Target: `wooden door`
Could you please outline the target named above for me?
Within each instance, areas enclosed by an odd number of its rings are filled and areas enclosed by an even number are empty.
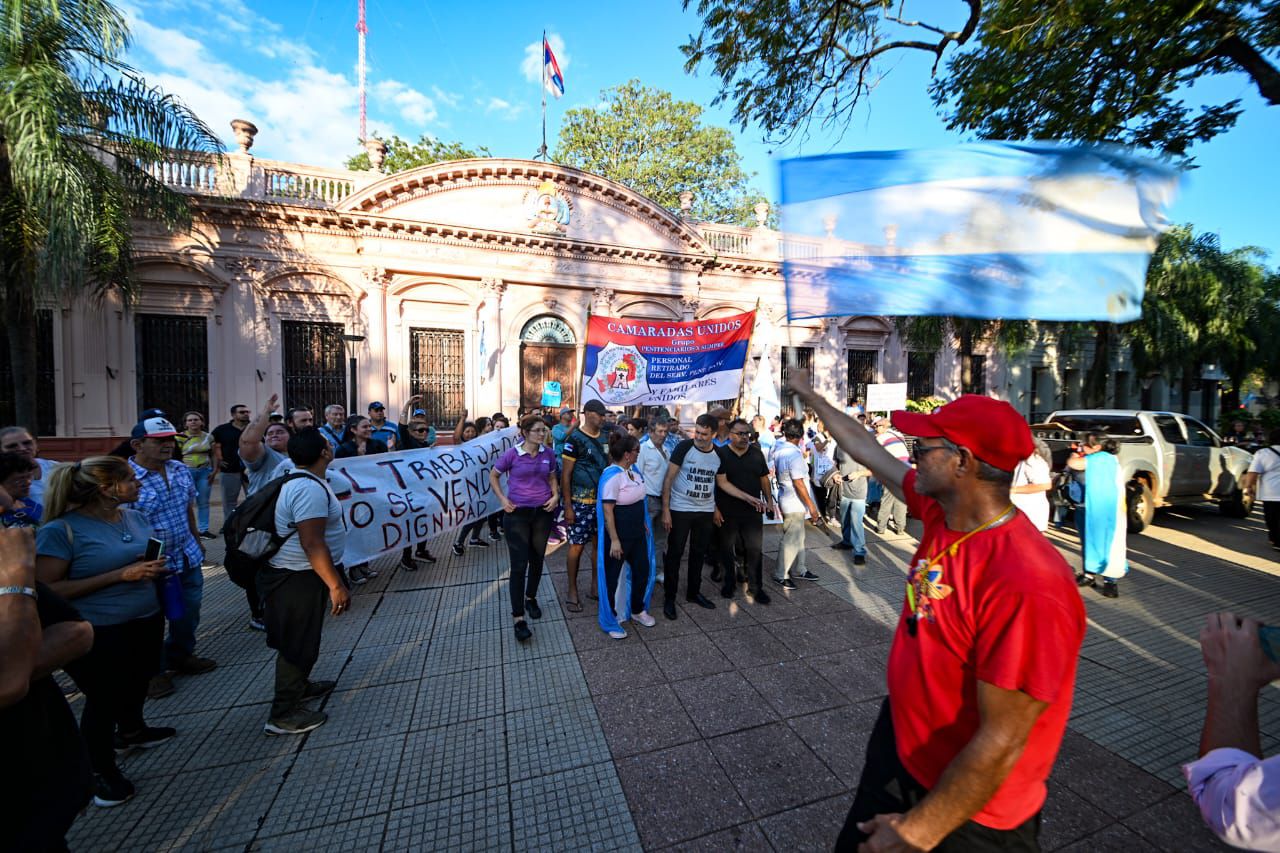
[[[561,407],[577,408],[577,387],[579,380],[575,345],[524,342],[521,346],[521,386],[520,405],[522,410],[541,410],[543,383],[549,381],[559,381],[562,391]]]

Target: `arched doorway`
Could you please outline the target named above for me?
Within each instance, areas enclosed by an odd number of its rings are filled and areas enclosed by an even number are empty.
[[[544,383],[550,381],[559,382],[561,387],[561,407],[577,407],[577,385],[579,380],[576,353],[576,337],[570,326],[561,318],[548,314],[536,317],[527,322],[521,332],[521,363],[520,406],[523,411],[541,410]]]

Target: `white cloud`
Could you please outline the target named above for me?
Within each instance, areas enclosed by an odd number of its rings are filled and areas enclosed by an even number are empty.
[[[450,108],[456,108],[464,97],[460,94],[447,92],[435,85],[432,85],[432,94],[436,101]]]
[[[527,81],[542,85],[543,66],[542,43],[540,39],[526,46],[524,58],[520,65],[521,73]],[[563,39],[559,34],[551,33],[547,38],[562,74],[567,79],[568,71],[571,61],[570,56],[565,49]]]
[[[528,105],[522,104],[514,104],[502,98],[492,96],[487,99],[477,98],[476,103],[488,114],[497,114],[499,118],[509,121],[516,119],[526,111]]]
[[[357,152],[359,93],[353,74],[327,70],[307,45],[281,36],[281,27],[248,9],[238,0],[165,0],[165,6],[150,0],[135,0],[141,5],[125,8],[135,40],[131,61],[149,82],[182,99],[234,149],[229,123],[235,117],[250,120],[260,128],[253,153],[264,157],[315,165],[336,165]],[[369,87],[369,131],[415,138],[438,121],[435,99],[399,80],[380,80]],[[219,13],[230,15],[245,27],[224,29],[216,24],[205,31],[183,26],[182,30],[157,26],[146,19],[152,8],[168,14],[178,7],[193,18],[216,22]],[[250,73],[238,59],[247,51],[274,60],[267,73]],[[458,95],[440,99],[441,103],[457,104]]]

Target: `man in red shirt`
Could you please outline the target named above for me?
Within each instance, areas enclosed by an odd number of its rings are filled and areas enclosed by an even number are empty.
[[[789,384],[825,423],[840,447],[866,466],[924,522],[924,534],[909,568],[906,599],[889,656],[887,698],[868,742],[865,767],[836,850],[883,851],[1038,850],[1039,815],[1046,796],[1046,785],[1070,712],[1078,654],[1085,631],[1085,613],[1068,564],[1009,500],[1013,468],[1035,450],[1028,426],[1009,404],[968,394],[928,415],[895,411],[893,426],[914,437],[916,470],[906,469],[857,423],[816,395],[803,371],[792,371]]]

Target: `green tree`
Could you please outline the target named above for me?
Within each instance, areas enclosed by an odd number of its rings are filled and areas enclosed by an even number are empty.
[[[870,95],[883,69],[877,63],[914,52],[933,57],[933,96],[954,129],[973,131],[986,138],[1052,138],[1133,142],[1182,156],[1193,142],[1206,140],[1231,127],[1241,110],[1237,99],[1191,108],[1181,98],[1187,84],[1207,76],[1243,71],[1270,105],[1280,104],[1280,73],[1272,62],[1280,48],[1280,7],[1275,0],[1224,0],[1200,3],[1166,0],[965,0],[934,20],[911,20],[905,13],[905,0],[855,0],[831,3],[799,3],[789,0],[697,0],[703,29],[682,47],[689,72],[707,63],[721,85],[716,102],[729,101],[741,126],[756,123],[769,137],[785,139],[813,123],[844,127],[860,101]]]
[[[988,343],[1006,356],[1016,355],[1027,347],[1035,334],[1035,326],[1031,321],[934,316],[904,317],[895,318],[895,323],[904,340],[912,347],[937,353],[949,340],[954,345],[960,359],[962,389],[974,385],[973,358],[976,348]]]
[[[1263,253],[1252,246],[1224,252],[1216,234],[1195,234],[1190,226],[1178,226],[1163,234],[1149,267],[1141,319],[1126,328],[1133,348],[1134,366],[1141,373],[1180,373],[1181,408],[1186,412],[1203,364],[1214,363],[1226,365],[1242,381],[1248,371],[1244,366],[1267,341],[1252,337],[1261,330],[1250,323],[1260,318],[1259,305],[1267,295],[1269,276],[1260,262]]]
[[[442,162],[487,157],[492,155],[485,146],[468,147],[459,142],[446,142],[424,134],[414,144],[394,135],[384,142],[389,146],[383,171],[393,174],[426,165]],[[345,161],[346,168],[357,171],[369,170],[370,166],[369,154],[364,150]]]
[[[744,225],[755,224],[751,207],[762,197],[748,189],[749,175],[744,171],[732,135],[726,128],[702,125],[702,108],[695,103],[675,100],[670,93],[642,86],[637,79],[601,92],[601,106],[568,110],[552,158],[557,162],[594,172],[629,187],[669,210],[678,210],[681,191],[694,192],[693,216],[708,221]]]
[[[121,60],[130,38],[122,14],[104,0],[3,0],[0,4],[0,311],[7,324],[17,423],[35,424],[36,312],[42,302],[58,303],[78,293],[103,294],[115,288],[128,297],[134,293],[130,247],[132,219],[145,219],[184,229],[192,223],[188,199],[151,177],[146,168],[172,150],[212,152],[222,150],[217,137],[179,101],[151,87]]]

